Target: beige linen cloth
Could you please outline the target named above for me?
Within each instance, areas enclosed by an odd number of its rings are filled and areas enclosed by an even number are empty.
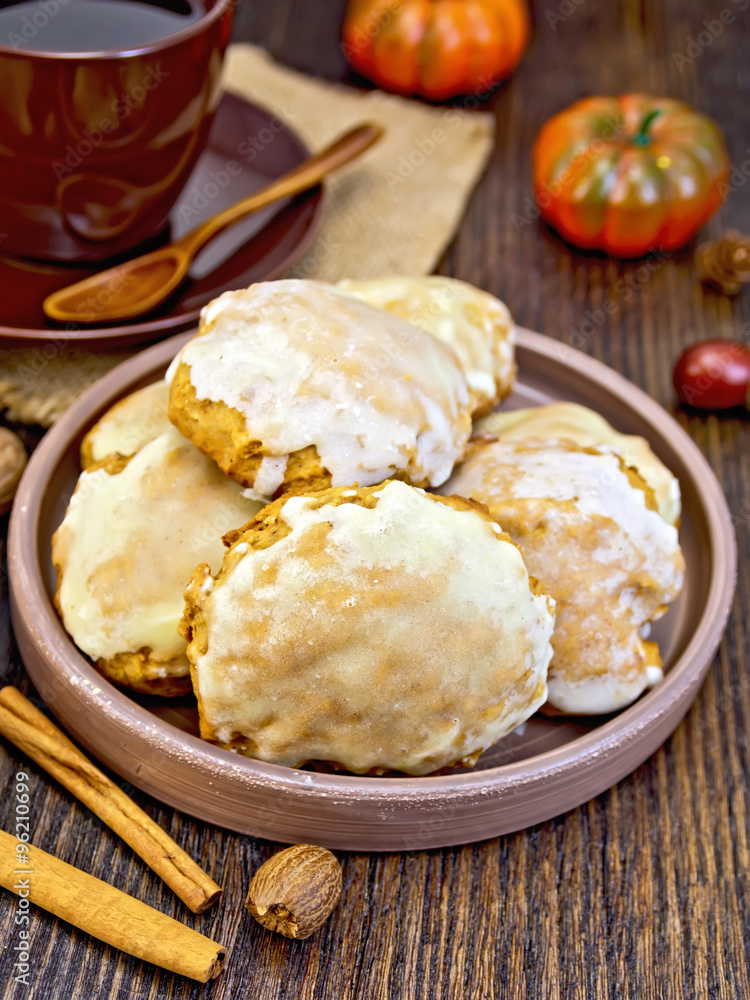
[[[301,136],[312,151],[319,149],[355,124],[368,120],[383,125],[386,135],[359,160],[328,179],[324,215],[317,239],[289,276],[335,281],[344,277],[365,278],[394,273],[423,274],[431,272],[456,230],[470,193],[484,169],[493,145],[494,120],[491,115],[430,106],[377,92],[363,92],[308,77],[277,64],[262,50],[246,44],[232,45],[227,56],[224,81],[227,89],[267,109]],[[50,426],[86,387],[130,354],[92,352],[58,342],[14,349],[0,349],[0,407],[11,420]]]

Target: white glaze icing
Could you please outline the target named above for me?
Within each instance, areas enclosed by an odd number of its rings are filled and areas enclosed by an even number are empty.
[[[514,359],[515,327],[507,307],[492,295],[458,279],[434,276],[396,276],[359,280],[346,279],[339,282],[338,287],[372,305],[396,315],[449,344],[455,349],[476,399],[476,406],[491,404],[497,397],[506,395],[512,387],[515,371]]]
[[[99,421],[86,437],[92,461],[96,462],[113,453],[119,453],[126,456],[133,454],[170,427],[167,414],[168,390],[167,384],[163,380],[136,391],[115,404]]]
[[[313,443],[323,466],[331,472],[333,485],[374,484],[407,467],[414,481],[443,482],[462,453],[470,431],[471,396],[454,351],[417,328],[319,281],[288,280],[256,284],[246,290],[225,293],[204,308],[200,334],[184,347],[177,358],[190,368],[190,379],[198,398],[223,403],[241,413],[253,438],[262,441],[264,454],[277,461]]]
[[[548,677],[549,703],[564,712],[593,714],[618,710],[633,701],[657,676],[650,666],[639,630],[663,613],[663,607],[678,596],[684,579],[684,565],[675,528],[647,506],[645,492],[631,484],[615,453],[579,451],[573,444],[502,440],[479,445],[439,492],[468,496],[485,503],[496,520],[521,547],[528,566],[558,603],[553,658]]]
[[[618,433],[600,414],[584,406],[570,402],[558,402],[542,406],[489,414],[477,422],[476,429],[478,433],[492,433],[502,440],[519,440],[570,441],[581,446],[608,449],[620,454],[627,464],[637,468],[642,477],[654,490],[661,515],[670,525],[677,525],[680,517],[681,505],[679,481],[657,457],[643,437]]]
[[[653,665],[647,667],[646,675],[647,673],[647,687],[652,688],[662,681],[664,676],[663,670],[660,667]]]
[[[241,734],[255,741],[258,758],[292,766],[309,759],[335,760],[356,772],[386,766],[424,774],[494,743],[530,716],[543,703],[553,621],[545,596],[531,594],[527,574],[519,549],[496,535],[490,522],[473,510],[457,511],[400,482],[391,482],[377,492],[378,504],[372,510],[352,503],[312,508],[312,497],[290,497],[279,516],[292,530],[267,549],[230,549],[218,580],[197,574],[186,596],[203,608],[207,619],[206,652],[191,646],[187,652],[195,666],[202,715],[219,743]]]
[[[288,460],[286,456],[275,458],[264,456],[255,477],[253,489],[257,498],[264,497],[271,497],[283,482]]]
[[[249,521],[263,505],[243,498],[241,487],[225,477],[213,463],[172,428],[141,448],[122,471],[110,476],[103,468],[83,473],[53,543],[53,560],[63,569],[59,597],[64,625],[78,646],[92,658],[112,659],[117,653],[134,652],[147,645],[157,657],[167,659],[183,652],[186,644],[176,631],[184,607],[183,590],[197,564],[204,562],[219,568],[223,555],[222,534]]]

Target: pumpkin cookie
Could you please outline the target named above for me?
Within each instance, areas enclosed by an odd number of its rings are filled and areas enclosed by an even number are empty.
[[[487,412],[512,391],[516,370],[514,359],[515,327],[507,306],[493,296],[463,281],[441,276],[390,276],[376,279],[339,281],[338,287],[370,304],[412,323],[453,347],[459,359],[474,397],[474,413],[481,414]]]
[[[81,464],[84,469],[112,454],[131,455],[170,427],[167,413],[168,391],[166,383],[162,380],[130,394],[112,406],[84,437],[80,449]]]
[[[552,661],[548,672],[549,707],[571,714],[601,714],[623,708],[663,677],[657,644],[644,641],[650,622],[660,617],[681,591],[685,567],[675,528],[664,521],[657,511],[653,492],[636,470],[625,466],[617,454],[579,448],[572,444],[477,439],[472,445],[466,460],[440,492],[470,497],[487,505],[492,516],[520,547],[529,570],[557,602]]]
[[[471,396],[455,352],[425,332],[322,282],[291,280],[255,284],[246,290],[224,293],[203,310],[199,334],[182,349],[170,368],[169,417],[178,429],[234,479],[264,496],[341,485],[370,485],[394,476],[421,485],[444,483],[463,451],[470,432]]]
[[[580,446],[612,451],[620,455],[627,465],[634,466],[654,491],[659,512],[667,523],[678,526],[681,512],[681,499],[679,482],[667,467],[658,459],[645,439],[640,436],[620,434],[600,415],[587,407],[571,402],[558,402],[547,405],[489,414],[474,425],[478,434],[488,433],[502,440],[522,441],[537,440],[552,442],[569,441]]]
[[[197,568],[185,593],[186,607],[180,630],[187,640],[204,739],[263,760],[296,768],[307,761],[326,761],[361,774],[393,769],[424,775],[456,762],[473,763],[480,753],[531,715],[545,699],[554,607],[527,573],[520,551],[475,503],[432,496],[396,480],[369,488],[333,488],[308,496],[285,496],[269,505],[251,523],[227,536],[228,553],[215,577],[206,565]]]
[[[177,627],[183,610],[183,590],[196,566],[207,561],[218,568],[223,555],[222,534],[252,516],[262,505],[243,496],[240,486],[223,476],[218,468],[172,428],[141,448],[134,456],[111,455],[82,473],[62,523],[53,537],[52,558],[59,578],[55,602],[65,627],[80,649],[93,659],[103,674],[116,683],[142,691],[174,696],[190,689],[189,665]]]

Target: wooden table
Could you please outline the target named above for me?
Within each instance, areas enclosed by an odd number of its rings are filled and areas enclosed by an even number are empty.
[[[224,902],[195,920],[125,846],[11,745],[2,744],[2,827],[11,828],[14,772],[21,766],[31,774],[33,842],[194,925],[232,948],[231,960],[219,980],[202,988],[112,951],[38,911],[31,922],[33,989],[13,982],[11,947],[0,955],[0,980],[5,998],[258,998],[492,998],[727,998],[750,997],[750,872],[748,800],[750,785],[750,569],[750,432],[747,417],[677,416],[703,450],[727,493],[738,535],[740,571],[736,604],[722,646],[695,705],[669,742],[619,786],[567,815],[514,835],[464,847],[388,856],[343,855],[345,885],[342,903],[324,930],[307,942],[291,942],[263,931],[241,908],[251,872],[278,847],[192,821],[130,788],[137,801],[226,886]],[[513,224],[530,206],[529,148],[538,127],[552,113],[581,95],[642,89],[686,99],[720,120],[740,174],[728,202],[706,231],[712,236],[731,226],[750,233],[750,71],[745,50],[750,14],[739,11],[745,0],[535,0],[535,39],[515,79],[485,102],[498,120],[498,147],[440,270],[469,280],[505,299],[519,323],[580,348],[609,363],[672,410],[671,367],[682,347],[707,335],[750,339],[750,291],[734,301],[704,289],[694,279],[691,247],[649,270],[573,251],[536,222]],[[347,77],[337,38],[343,0],[244,1],[237,13],[235,37],[262,43],[282,62],[332,79]],[[14,683],[27,684],[15,650],[6,648],[7,604],[3,598],[0,614],[0,670]],[[0,894],[0,922],[5,946],[15,943],[16,898]],[[688,40],[707,30],[704,20],[722,30],[687,64]],[[736,22],[721,27],[721,11],[735,12]],[[610,301],[617,310],[598,313]]]

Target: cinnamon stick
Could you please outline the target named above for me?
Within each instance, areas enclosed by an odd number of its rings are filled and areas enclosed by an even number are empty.
[[[0,885],[100,940],[139,959],[204,983],[220,974],[226,955],[226,949],[203,935],[103,881],[29,844],[23,855],[29,862],[21,864],[16,849],[17,839],[5,831],[0,831]]]
[[[79,750],[53,723],[12,685],[0,689],[0,733],[16,745],[29,757],[46,770],[93,812],[138,854],[194,912],[201,913],[219,897],[221,889],[161,828]]]

